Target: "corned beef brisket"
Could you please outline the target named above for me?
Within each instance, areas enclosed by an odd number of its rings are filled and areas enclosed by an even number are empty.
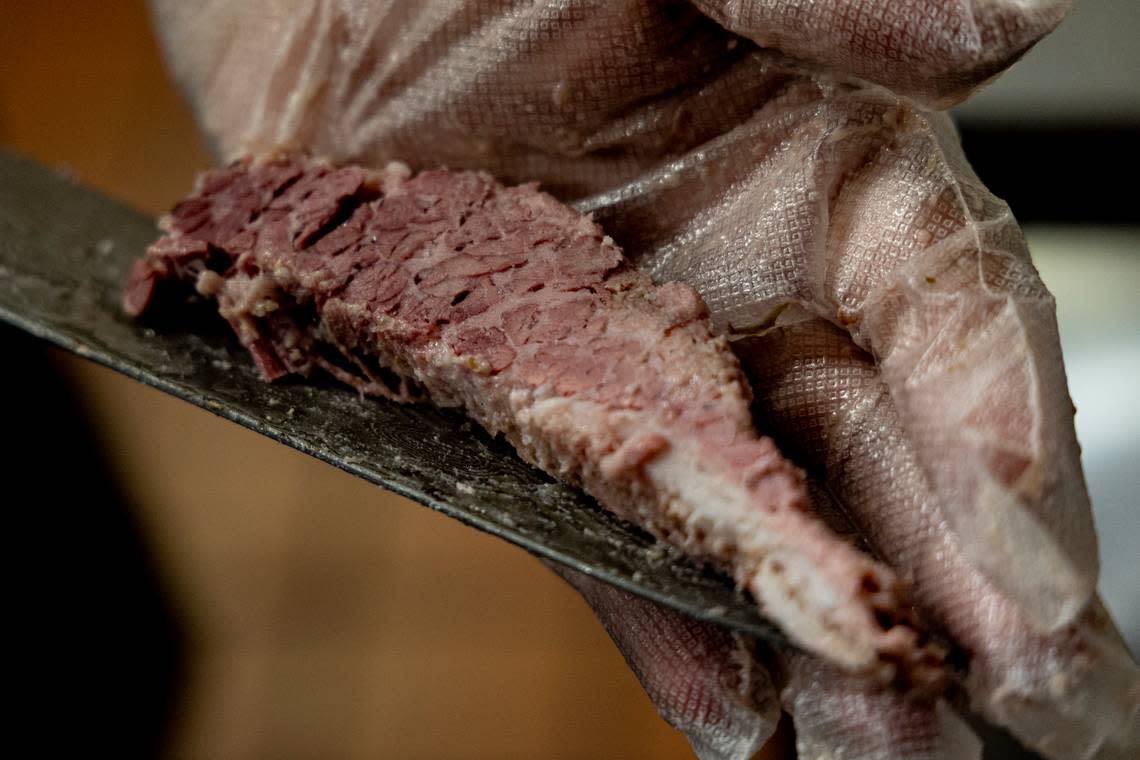
[[[902,606],[894,573],[832,535],[811,511],[801,473],[752,427],[749,389],[733,353],[711,330],[704,303],[690,287],[677,283],[658,285],[625,263],[620,251],[595,223],[530,185],[505,188],[483,173],[436,170],[413,175],[400,164],[376,171],[283,155],[246,160],[200,176],[195,193],[161,221],[165,233],[131,271],[124,297],[126,311],[138,316],[178,282],[214,299],[267,381],[320,369],[369,395],[462,408],[490,432],[504,435],[527,461],[593,495],[602,505],[695,557],[729,571],[796,643],[850,669],[905,679],[932,678],[939,671],[937,651],[900,620]]]

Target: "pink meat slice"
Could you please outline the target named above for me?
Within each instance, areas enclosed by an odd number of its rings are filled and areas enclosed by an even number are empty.
[[[601,504],[697,558],[726,569],[797,644],[845,668],[928,685],[940,676],[939,651],[904,623],[896,575],[834,536],[811,512],[801,473],[752,427],[749,388],[725,340],[713,337],[704,303],[689,286],[673,283],[655,287],[647,275],[626,265],[617,246],[590,220],[529,185],[505,188],[483,173],[430,171],[413,176],[400,164],[377,172],[285,156],[242,161],[200,177],[195,193],[162,221],[166,233],[131,271],[124,298],[127,312],[140,314],[167,280],[186,282],[216,302],[267,380],[322,369],[367,394],[461,408],[491,432],[504,435],[527,461],[593,495]]]

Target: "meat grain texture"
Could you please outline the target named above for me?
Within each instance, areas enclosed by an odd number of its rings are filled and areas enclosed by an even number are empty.
[[[493,434],[503,434],[524,458],[556,477],[580,486],[607,507],[686,552],[729,571],[796,643],[850,670],[931,688],[941,676],[940,651],[899,620],[903,610],[895,574],[837,538],[810,511],[802,474],[752,427],[749,387],[727,342],[713,335],[705,305],[691,287],[677,283],[655,286],[646,274],[626,265],[618,248],[593,222],[531,186],[503,187],[481,172],[427,171],[414,176],[399,163],[379,172],[278,156],[242,162],[202,175],[195,193],[162,221],[166,233],[133,268],[124,294],[127,312],[140,315],[169,282],[180,282],[213,299],[254,359],[265,381],[323,370],[365,394],[463,409]]]

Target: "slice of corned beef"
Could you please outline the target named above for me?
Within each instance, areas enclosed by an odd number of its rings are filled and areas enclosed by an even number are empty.
[[[530,185],[506,188],[482,173],[429,171],[413,176],[400,164],[378,172],[286,156],[243,161],[200,177],[195,193],[163,219],[165,234],[132,269],[124,305],[135,316],[149,307],[160,281],[183,282],[216,301],[267,381],[292,373],[307,376],[318,368],[368,394],[462,408],[492,433],[502,433],[525,459],[560,479],[579,485],[605,506],[688,553],[730,571],[795,642],[850,669],[913,677],[937,672],[937,654],[896,618],[900,607],[894,574],[835,537],[811,514],[801,473],[752,428],[747,384],[727,343],[712,334],[703,303],[690,287],[675,283],[655,286],[646,275],[626,265],[616,245],[592,222]]]

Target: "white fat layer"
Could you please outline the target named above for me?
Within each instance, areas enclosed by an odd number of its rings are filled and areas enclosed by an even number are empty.
[[[743,580],[767,615],[781,622],[787,634],[798,643],[814,651],[823,651],[841,665],[855,668],[875,658],[873,641],[850,630],[838,630],[833,614],[845,601],[847,589],[835,589],[828,578],[820,573],[813,559],[795,543],[794,523],[803,519],[798,515],[770,512],[757,502],[747,490],[710,469],[702,468],[697,447],[680,442],[646,466],[646,472],[660,490],[674,495],[672,506],[680,512],[688,528],[702,527],[714,547],[720,541],[734,541],[742,556],[757,561]]]
[[[871,626],[843,625],[841,613],[850,597],[850,590],[837,588],[801,544],[797,527],[811,518],[798,513],[767,510],[744,486],[729,479],[698,445],[639,413],[611,411],[591,402],[558,397],[531,401],[530,393],[512,392],[510,403],[522,425],[586,436],[593,440],[628,440],[637,435],[658,435],[668,440],[669,446],[642,469],[654,489],[636,511],[651,520],[649,509],[679,518],[685,526],[685,551],[699,550],[703,555],[729,544],[737,548],[732,568],[734,576],[753,593],[766,615],[778,623],[795,643],[854,670],[874,660],[876,654]],[[699,531],[707,537],[700,545],[692,537]]]

